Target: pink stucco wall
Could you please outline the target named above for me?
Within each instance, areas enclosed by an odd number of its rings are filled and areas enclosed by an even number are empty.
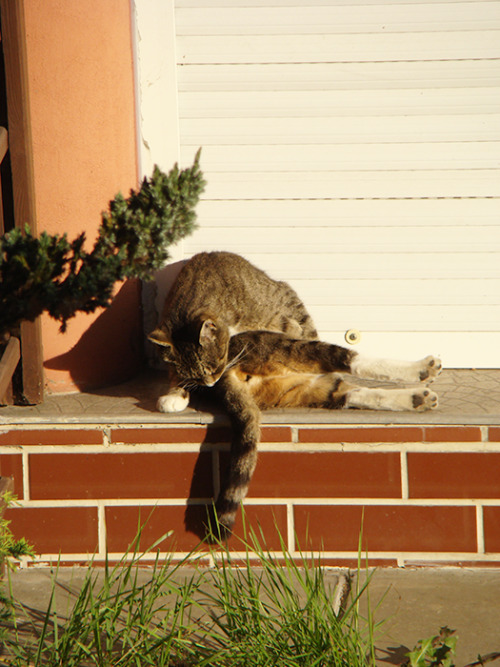
[[[67,233],[70,240],[82,231],[86,231],[89,246],[94,240],[101,212],[117,191],[127,192],[137,181],[134,77],[130,3],[123,0],[43,0],[25,0],[25,10],[38,229],[54,233]],[[66,334],[59,333],[57,323],[44,316],[42,324],[46,390],[60,392],[112,383],[126,378],[137,369],[141,356],[140,297],[138,284],[130,283],[121,289],[116,304],[103,314],[79,315],[70,322]]]

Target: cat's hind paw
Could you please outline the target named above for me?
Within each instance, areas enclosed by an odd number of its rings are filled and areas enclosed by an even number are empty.
[[[413,390],[411,398],[413,410],[421,412],[438,408],[438,398],[437,394],[429,389],[425,388]]]
[[[430,355],[423,359],[419,363],[419,377],[420,381],[428,383],[433,381],[440,373],[442,369],[442,364],[440,359],[431,355]]]
[[[164,413],[173,413],[182,411],[188,407],[190,397],[188,392],[184,390],[179,390],[177,391],[173,391],[165,395],[159,397],[157,403],[157,410]]]

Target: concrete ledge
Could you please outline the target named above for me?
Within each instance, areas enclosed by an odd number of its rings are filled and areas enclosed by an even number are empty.
[[[118,423],[171,424],[227,424],[227,417],[212,405],[194,401],[195,407],[190,407],[181,413],[168,415],[157,412],[155,406],[157,397],[164,392],[165,379],[161,373],[149,371],[124,384],[92,392],[48,395],[43,404],[36,406],[9,406],[0,408],[0,425]],[[332,411],[315,409],[294,410],[284,409],[266,411],[261,415],[263,424],[463,424],[493,425],[500,424],[500,370],[445,370],[432,386],[440,398],[440,406],[436,411],[422,413],[351,410]]]

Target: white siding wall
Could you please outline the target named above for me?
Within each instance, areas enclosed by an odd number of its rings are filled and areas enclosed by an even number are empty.
[[[500,2],[329,0],[175,0],[175,15],[180,157],[182,165],[190,164],[199,145],[208,186],[199,210],[200,229],[182,244],[184,257],[205,249],[226,249],[239,252],[277,278],[288,280],[303,297],[324,339],[343,344],[345,331],[354,328],[362,333],[360,348],[368,353],[407,357],[429,353],[441,353],[447,366],[500,366]]]

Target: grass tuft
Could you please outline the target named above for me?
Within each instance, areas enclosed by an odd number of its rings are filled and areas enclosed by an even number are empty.
[[[214,566],[205,570],[192,563],[207,550],[196,549],[181,562],[174,562],[170,556],[160,556],[159,545],[165,536],[141,553],[138,548],[142,531],[141,527],[129,550],[114,567],[107,561],[103,569],[89,566],[69,612],[63,617],[55,606],[57,567],[54,572],[52,594],[46,611],[41,615],[10,601],[15,611],[10,621],[3,620],[6,636],[0,639],[2,657],[7,664],[17,667],[62,666],[139,667],[213,667],[240,666],[368,667],[373,665],[373,630],[359,615],[359,599],[365,593],[368,583],[356,592],[344,609],[336,603],[335,588],[320,561],[309,555],[291,556],[282,539],[279,553],[270,553],[262,546],[263,536],[249,530],[234,557],[224,542],[216,540],[208,547]],[[151,575],[144,584],[139,565],[155,554]]]

